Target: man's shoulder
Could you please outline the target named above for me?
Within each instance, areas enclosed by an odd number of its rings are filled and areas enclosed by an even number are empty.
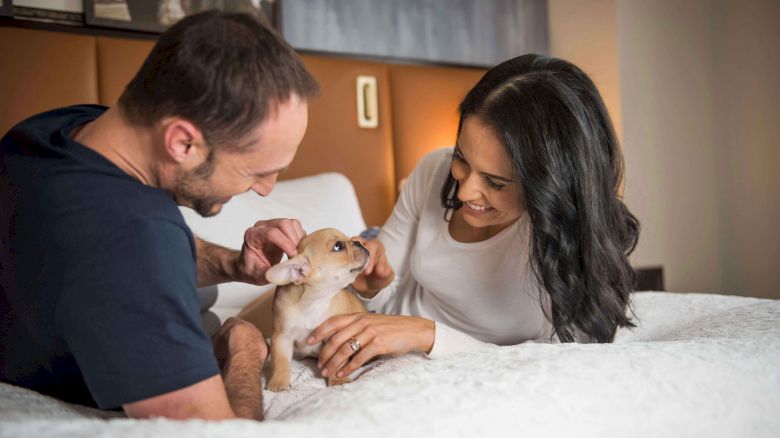
[[[46,144],[50,142],[52,134],[72,124],[95,119],[105,112],[108,107],[92,104],[85,104],[62,107],[42,112],[31,116],[18,123],[2,136],[3,152],[10,150],[21,141],[28,142],[36,142]]]
[[[17,207],[32,223],[52,246],[45,251],[52,254],[77,254],[80,260],[90,258],[96,254],[113,253],[130,261],[137,257],[143,257],[144,252],[137,248],[137,243],[151,252],[160,249],[177,250],[181,260],[192,260],[194,245],[192,234],[173,198],[164,190],[146,186],[135,180],[95,172],[76,176],[54,178],[47,183],[42,183],[34,190],[38,193],[27,193],[25,204],[30,207]],[[134,248],[132,254],[122,254],[124,247]]]
[[[97,245],[112,241],[118,236],[125,235],[131,239],[135,238],[145,240],[147,245],[169,246],[175,238],[194,252],[194,243],[192,234],[176,204],[169,195],[158,189],[151,189],[147,187],[124,187],[120,184],[112,190],[117,197],[107,196],[90,198],[94,201],[100,200],[101,205],[95,205],[93,209],[75,217],[84,217],[85,224],[91,224],[92,230],[85,229],[85,234],[95,233],[93,241]]]

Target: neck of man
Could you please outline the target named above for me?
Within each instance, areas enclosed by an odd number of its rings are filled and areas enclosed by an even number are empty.
[[[126,121],[117,107],[111,107],[99,117],[91,122],[75,129],[71,134],[74,140],[102,155],[123,171],[145,185],[156,187],[161,187],[160,177],[155,165],[155,156],[154,137],[151,129],[145,129],[133,126]]]

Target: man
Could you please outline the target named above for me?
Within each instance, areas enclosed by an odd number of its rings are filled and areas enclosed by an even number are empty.
[[[307,126],[307,99],[317,92],[317,86],[293,50],[274,32],[248,15],[207,12],[186,18],[163,34],[138,73],[124,91],[116,107],[76,106],[47,112],[20,123],[0,141],[0,379],[69,401],[109,409],[123,408],[130,417],[205,418],[262,418],[260,374],[267,351],[263,336],[251,323],[229,319],[212,342],[201,326],[196,287],[234,280],[264,285],[266,268],[280,260],[283,252],[291,256],[304,232],[296,220],[282,219],[260,222],[248,230],[240,253],[193,238],[176,205],[190,206],[203,216],[215,215],[232,196],[250,190],[265,197],[293,158]]]

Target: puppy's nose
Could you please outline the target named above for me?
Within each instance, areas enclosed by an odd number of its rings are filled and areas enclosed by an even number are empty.
[[[352,242],[354,246],[361,250],[366,252],[368,255],[369,251],[361,242],[354,240]]]

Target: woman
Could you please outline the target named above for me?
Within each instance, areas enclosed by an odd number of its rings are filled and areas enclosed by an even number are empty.
[[[371,310],[388,314],[358,314],[333,317],[315,330],[308,341],[314,343],[327,338],[318,362],[323,374],[349,374],[374,356],[421,350],[433,358],[490,344],[511,345],[526,341],[611,342],[618,327],[633,326],[626,313],[635,278],[627,257],[637,243],[639,224],[620,199],[618,192],[623,170],[622,156],[608,113],[594,84],[579,68],[563,60],[530,54],[511,59],[489,70],[461,103],[456,148],[436,151],[425,157],[409,178],[392,213],[376,241],[369,241],[373,259],[353,285]]]

